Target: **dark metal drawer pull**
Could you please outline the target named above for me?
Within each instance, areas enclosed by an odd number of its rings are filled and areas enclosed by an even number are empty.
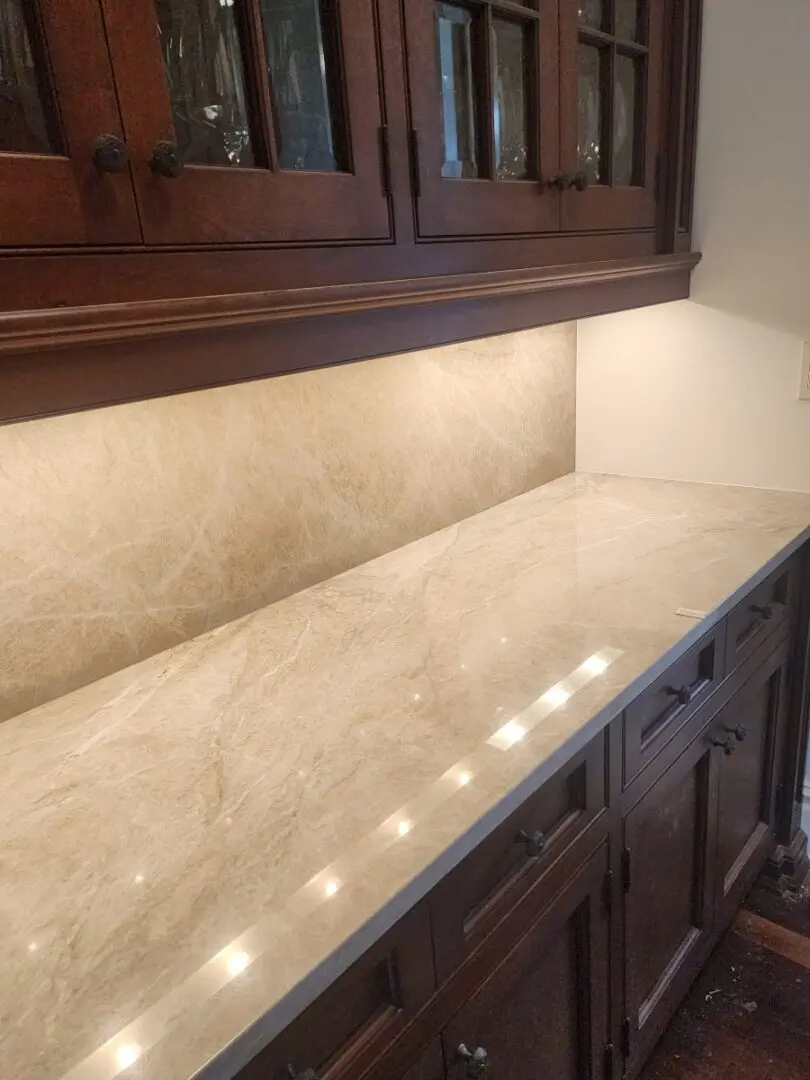
[[[665,688],[665,693],[669,696],[675,697],[680,705],[683,706],[690,704],[697,691],[696,688],[686,686],[678,688],[669,686]]]
[[[736,750],[738,743],[736,739],[733,735],[729,734],[724,738],[717,736],[713,737],[711,741],[712,746],[722,748],[726,756],[730,756]]]
[[[312,1068],[306,1068],[298,1073],[293,1065],[287,1065],[287,1074],[290,1080],[319,1080],[315,1072]]]
[[[725,730],[730,735],[734,737],[738,743],[742,743],[746,740],[748,733],[747,728],[741,724],[736,726],[726,726]]]
[[[459,1058],[466,1062],[466,1076],[472,1080],[484,1076],[488,1070],[489,1062],[487,1051],[483,1047],[478,1047],[474,1050],[469,1050],[465,1043],[461,1043],[457,1049],[457,1054]]]
[[[520,843],[525,845],[527,855],[532,858],[539,856],[545,848],[547,842],[544,834],[540,831],[536,831],[530,835],[526,830],[520,830],[516,835],[515,842]]]
[[[749,609],[752,613],[759,615],[763,621],[768,621],[772,618],[774,613],[772,604],[769,603],[764,605],[751,605]]]

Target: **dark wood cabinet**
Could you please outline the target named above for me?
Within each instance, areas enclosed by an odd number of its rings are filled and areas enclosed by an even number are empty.
[[[102,19],[97,0],[9,0],[0,11],[0,245],[8,247],[126,243],[140,241],[140,231]]]
[[[625,892],[624,942],[626,1007],[625,1034],[628,1072],[633,1073],[649,1053],[671,1012],[701,966],[712,931],[713,874],[718,772],[717,752],[708,738],[700,737],[650,789],[626,817],[622,875]]]
[[[787,706],[787,670],[790,642],[784,638],[780,644],[717,716],[715,739],[725,744],[720,768],[716,860],[716,904],[720,921],[725,924],[733,917],[774,843],[775,813],[774,760]]]
[[[503,960],[459,1010],[442,1034],[448,1080],[485,1075],[492,1080],[534,1080],[541,1076],[553,1076],[557,1080],[602,1079],[608,1035],[608,917],[604,887],[608,867],[607,848],[604,844],[582,869],[573,873],[566,887],[520,940],[511,945]]]
[[[669,108],[665,93],[667,84],[663,60],[667,43],[666,0],[602,0],[598,3],[562,1],[560,9],[560,91],[561,169],[563,178],[577,177],[577,184],[567,187],[561,203],[561,228],[565,230],[654,229],[658,220],[660,198],[663,192],[660,172],[663,150],[663,113]]]
[[[138,5],[102,0],[109,44],[127,141],[133,160],[133,180],[146,244],[171,244],[348,241],[389,239],[391,231],[382,146],[383,118],[374,0],[337,0],[329,4],[255,0],[224,4],[217,0],[152,0]]]
[[[9,0],[0,19],[0,352],[9,360],[0,376],[0,422],[418,348],[685,297],[697,256],[688,255],[688,225],[696,93],[700,5],[667,0],[183,0]]]
[[[559,172],[558,59],[558,0],[539,0],[520,5],[508,0],[483,0],[473,4],[451,0],[415,0],[405,6],[405,19],[418,227],[420,236],[474,236],[540,233],[559,230],[560,193],[553,183]]]

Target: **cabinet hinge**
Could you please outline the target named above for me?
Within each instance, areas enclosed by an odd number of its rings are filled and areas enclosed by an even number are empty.
[[[631,853],[629,848],[625,847],[622,852],[621,860],[622,880],[622,886],[625,893],[630,892],[631,882],[631,870],[632,866]]]
[[[410,134],[410,155],[412,175],[412,184],[414,196],[418,199],[421,195],[420,166],[419,143],[418,133],[415,129],[411,129]]]
[[[621,1036],[622,1041],[621,1048],[622,1054],[625,1059],[629,1058],[631,1050],[631,1022],[629,1017],[627,1017],[622,1021]]]
[[[612,909],[614,878],[614,874],[612,870],[608,870],[605,874],[603,882],[603,905],[609,914]]]
[[[654,198],[656,202],[660,200],[662,196],[663,182],[663,155],[658,153],[655,160],[654,181]]]
[[[615,1049],[614,1044],[610,1043],[605,1046],[604,1057],[604,1080],[615,1080]]]
[[[390,154],[390,142],[389,129],[387,125],[382,125],[379,129],[379,137],[383,189],[385,196],[391,196],[392,192]]]

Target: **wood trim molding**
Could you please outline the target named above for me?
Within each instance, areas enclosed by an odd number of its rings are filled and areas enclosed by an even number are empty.
[[[360,314],[403,306],[432,305],[461,300],[479,300],[508,295],[551,294],[564,290],[593,290],[609,284],[689,273],[701,259],[699,254],[688,253],[581,265],[494,272],[308,288],[51,309],[0,314],[0,355],[80,345],[111,343],[201,331],[265,325],[293,319],[311,319],[335,315]]]
[[[543,269],[529,269],[373,283],[20,312],[0,315],[0,424],[295,372],[451,343],[684,298],[689,296],[690,274],[700,254],[679,254]]]

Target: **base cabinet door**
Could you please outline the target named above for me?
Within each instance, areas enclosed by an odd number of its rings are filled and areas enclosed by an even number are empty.
[[[441,1042],[436,1038],[423,1052],[419,1060],[402,1076],[400,1080],[444,1080],[444,1068]]]
[[[705,959],[712,929],[712,887],[711,874],[717,798],[718,751],[707,736],[700,736],[633,808],[626,819],[623,864],[625,896],[625,988],[627,1016],[624,1022],[624,1047],[628,1075],[634,1076]]]
[[[744,899],[774,842],[775,806],[773,777],[776,748],[787,700],[786,678],[789,652],[787,639],[755,673],[718,715],[715,734],[716,741],[724,743],[719,785],[716,893],[717,918],[724,924],[730,920]]]
[[[573,878],[562,894],[542,913],[529,931],[517,942],[504,942],[504,960],[471,996],[442,1033],[447,1080],[484,1076],[489,1080],[537,1080],[541,1077],[552,1077],[556,1080],[605,1080],[607,1032],[608,958],[608,920],[604,887],[608,865],[606,844],[601,847]]]

